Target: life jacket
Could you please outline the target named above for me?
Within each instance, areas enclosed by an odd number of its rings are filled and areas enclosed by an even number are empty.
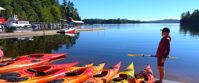
[[[0,48],[0,58],[4,56],[4,54],[2,50]]]
[[[158,47],[156,54],[157,57],[159,58],[164,57],[165,58],[169,55],[170,49],[170,44],[171,38],[168,34],[167,36],[164,36],[161,40]]]

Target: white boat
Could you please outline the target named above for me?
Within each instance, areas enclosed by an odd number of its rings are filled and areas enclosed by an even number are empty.
[[[78,33],[76,29],[77,28],[68,28],[70,29],[66,28],[65,29],[61,29],[58,31],[56,32],[59,33],[63,33],[74,34]]]
[[[66,33],[63,35],[66,35],[72,37],[76,36],[77,34]]]
[[[29,21],[22,21],[18,20],[17,15],[12,15],[14,16],[9,17],[8,21],[6,22],[5,26],[9,28],[16,27],[14,28],[21,27],[31,27],[31,23],[30,25]]]

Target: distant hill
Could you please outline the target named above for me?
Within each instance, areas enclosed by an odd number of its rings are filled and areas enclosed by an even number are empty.
[[[145,23],[179,23],[180,21],[181,20],[173,19],[162,19],[164,20],[159,20],[147,21],[142,21]]]
[[[135,20],[123,19],[84,19],[83,21],[87,24],[119,24],[134,23],[179,23],[180,21],[181,20],[173,19],[166,19],[160,20],[146,21]]]

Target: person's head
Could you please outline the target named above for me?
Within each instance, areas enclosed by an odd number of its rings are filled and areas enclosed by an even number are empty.
[[[166,27],[162,29],[161,28],[162,33],[162,37],[163,36],[169,35],[170,31],[170,29]]]

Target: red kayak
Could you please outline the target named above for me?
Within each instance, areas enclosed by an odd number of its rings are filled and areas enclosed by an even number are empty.
[[[52,70],[59,69],[67,68],[72,67],[78,64],[78,62],[73,62],[71,63],[61,64],[57,64],[49,65],[51,64],[47,65],[44,65],[31,68],[17,71],[12,72],[3,74],[0,75],[0,79],[9,80],[11,78],[18,78],[27,77],[34,76],[46,73]]]
[[[10,82],[25,83],[45,83],[53,80],[57,80],[59,79],[63,80],[65,79],[60,79],[64,77],[73,75],[73,73],[67,73],[70,72],[77,72],[78,74],[81,73],[80,79],[81,78],[85,78],[84,79],[86,78],[84,76],[89,75],[90,76],[94,75],[92,74],[95,73],[101,69],[103,69],[101,68],[105,65],[101,64],[103,65],[95,66],[89,65],[86,67],[73,67],[58,69],[52,70],[42,75],[32,76],[34,77],[28,77],[13,79],[8,80],[7,83]],[[83,73],[84,77],[83,75],[83,77],[81,77],[82,75],[82,72],[84,71],[87,70],[85,71],[89,73]],[[79,82],[74,82],[77,83],[81,83]],[[74,79],[72,80],[76,80],[78,79]],[[74,77],[76,77],[75,75]]]
[[[24,60],[37,59],[50,59],[52,61],[57,59],[64,58],[66,57],[66,53],[58,54],[47,54],[42,53],[38,54],[31,54],[18,57],[15,59],[16,61],[19,60]]]
[[[29,54],[31,55],[21,56],[19,57],[14,60],[9,61],[4,63],[0,63],[4,65],[0,65],[0,73],[7,73],[20,70],[24,69],[28,69],[28,68],[37,66],[42,65],[46,63],[48,63],[57,59],[64,58],[65,56],[65,54]]]

